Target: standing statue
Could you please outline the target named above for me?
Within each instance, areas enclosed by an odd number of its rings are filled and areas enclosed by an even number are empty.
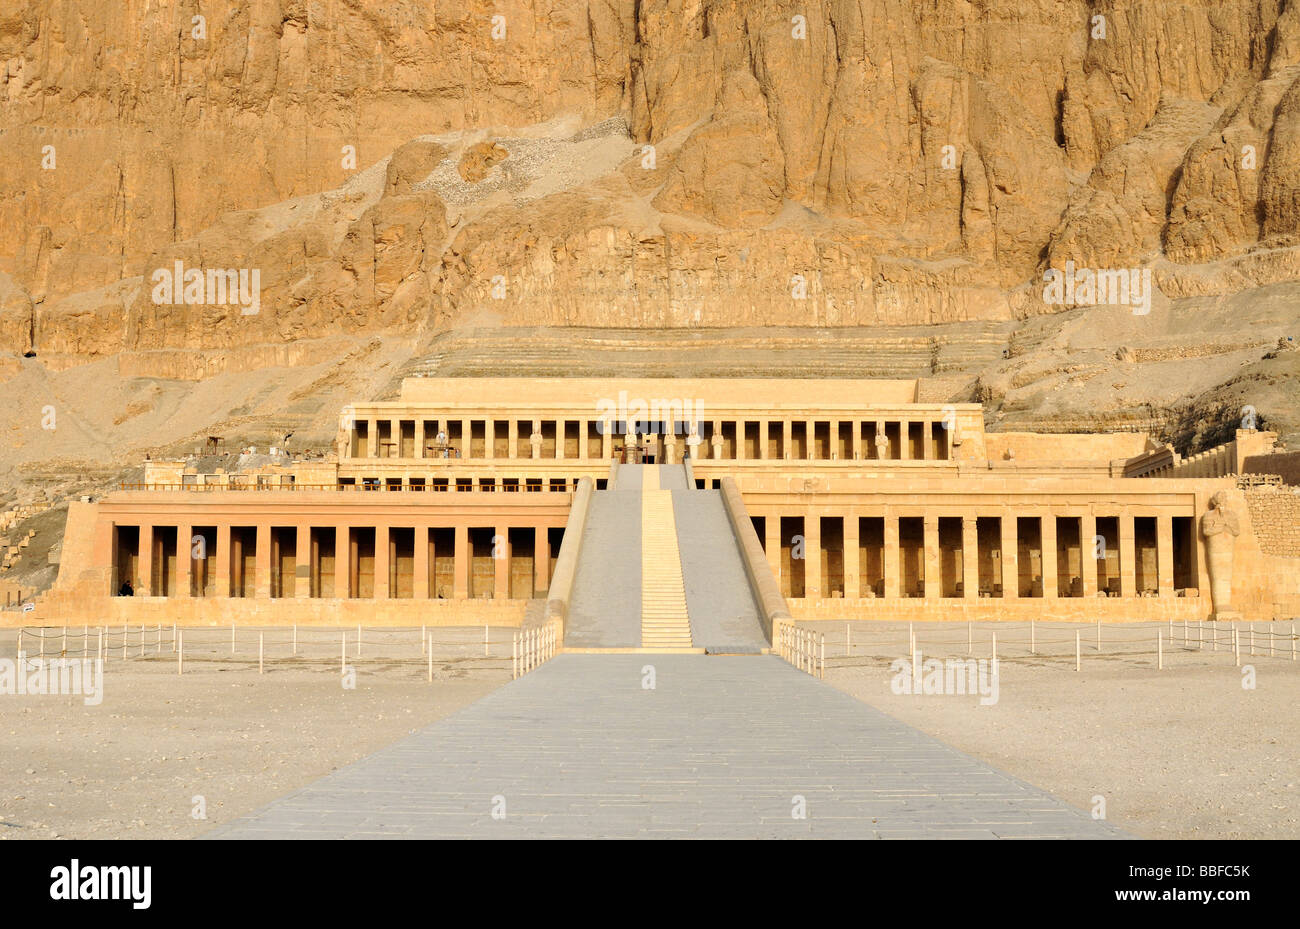
[[[1231,609],[1231,594],[1235,540],[1240,532],[1240,521],[1237,513],[1231,507],[1227,491],[1218,491],[1210,499],[1209,508],[1201,519],[1201,533],[1205,540],[1212,599],[1212,620],[1221,621],[1240,620],[1241,614]]]

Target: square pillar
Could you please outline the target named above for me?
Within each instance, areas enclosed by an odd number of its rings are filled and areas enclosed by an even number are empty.
[[[368,427],[366,457],[375,458],[379,456],[378,443],[378,422],[377,418],[372,417],[367,419]]]
[[[509,527],[499,526],[494,529],[493,547],[494,569],[494,599],[500,600],[509,598],[509,583],[512,552],[509,540]]]
[[[193,527],[187,523],[177,526],[176,579],[175,591],[172,596],[186,598],[191,596],[192,575],[193,571],[192,546]]]
[[[1097,563],[1095,538],[1097,534],[1095,513],[1089,512],[1080,516],[1080,555],[1081,591],[1084,598],[1095,597],[1097,590]]]
[[[549,589],[549,535],[548,528],[543,526],[534,527],[534,548],[535,588],[539,595]]]
[[[413,577],[413,599],[428,599],[430,595],[429,572],[430,561],[429,532],[428,527],[417,525],[414,530]]]
[[[392,447],[390,458],[401,458],[401,419],[390,419],[390,443]]]
[[[977,518],[973,516],[963,516],[962,521],[962,569],[963,599],[978,599],[978,531]]]
[[[1172,517],[1165,515],[1158,515],[1156,523],[1157,541],[1158,592],[1159,597],[1174,597]]]
[[[934,456],[933,427],[933,422],[929,420],[922,420],[921,424],[922,428],[922,458],[927,461],[933,460]]]
[[[758,460],[765,460],[769,458],[769,434],[770,420],[764,419],[759,421],[758,428]]]
[[[1002,595],[1004,599],[1019,598],[1018,547],[1017,518],[1013,512],[1004,511],[1001,517],[1002,583]]]
[[[856,513],[850,511],[843,516],[843,526],[844,598],[849,599],[861,598],[860,558],[859,551],[860,546],[859,519]]]
[[[565,441],[567,421],[563,419],[559,419],[555,421],[555,460],[565,459]]]
[[[518,450],[518,423],[516,419],[512,417],[507,421],[507,435],[508,457],[514,459],[519,457]]]
[[[925,515],[923,519],[924,571],[924,595],[926,599],[940,598],[941,594],[940,548],[937,516]]]
[[[377,525],[375,529],[374,568],[374,599],[388,599],[391,595],[389,582],[390,578],[390,534],[388,525]]]
[[[910,421],[906,420],[899,420],[899,460],[911,460],[910,434]]]
[[[774,513],[768,513],[764,521],[764,543],[765,555],[778,586],[778,591],[781,591],[781,563],[780,516]]]
[[[269,524],[260,523],[256,526],[255,535],[256,540],[254,586],[254,597],[258,599],[269,599],[271,583],[271,528]]]
[[[295,543],[295,564],[294,599],[310,599],[311,577],[311,528],[309,524],[298,524],[296,528]]]
[[[1124,512],[1119,518],[1120,565],[1121,597],[1130,598],[1136,596],[1135,563],[1135,530],[1134,517],[1130,514]]]
[[[418,459],[422,459],[426,457],[425,443],[426,443],[425,421],[422,414],[417,414],[414,427],[414,457]]]
[[[746,460],[747,456],[745,445],[745,434],[746,420],[740,419],[735,422],[736,448],[735,460],[740,461]]]
[[[601,454],[603,459],[608,460],[613,457],[613,432],[614,428],[612,420],[603,420],[602,423],[603,430],[601,436]]]
[[[207,554],[215,559],[213,574],[214,581],[215,597],[230,597],[231,537],[231,528],[229,524],[216,526],[216,552]]]
[[[336,526],[335,533],[335,576],[334,589],[335,597],[339,599],[347,599],[350,594],[350,564],[351,560],[350,543],[350,528],[346,525]]]
[[[484,423],[484,455],[485,459],[494,459],[495,421],[491,418],[485,418]]]
[[[1058,564],[1056,518],[1055,514],[1049,512],[1042,515],[1040,519],[1040,531],[1042,574],[1042,594],[1045,599],[1053,599],[1058,597]]]
[[[805,515],[804,522],[805,587],[804,596],[809,599],[820,599],[822,595],[820,516],[814,515]]]
[[[468,533],[468,527],[462,524],[455,527],[454,532],[454,542],[453,599],[466,599],[469,594],[470,562],[470,549]]]
[[[142,524],[139,528],[139,554],[137,565],[139,574],[136,592],[136,596],[152,596],[154,532],[152,524]]]
[[[471,455],[472,421],[468,419],[461,419],[461,445],[460,454],[462,459],[469,459]]]
[[[862,460],[864,456],[862,428],[862,422],[855,420],[851,423],[852,427],[852,454],[854,460]]]
[[[884,549],[883,553],[884,597],[892,599],[899,599],[901,589],[899,524],[897,516],[887,510],[884,516]]]
[[[792,437],[793,433],[791,420],[787,418],[782,420],[783,439],[782,452],[782,457],[787,460],[792,458]]]

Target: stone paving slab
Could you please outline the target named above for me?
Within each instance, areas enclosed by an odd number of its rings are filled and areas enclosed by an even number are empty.
[[[802,673],[775,656],[623,655],[563,655],[440,722],[206,835],[215,838],[792,838],[1121,838],[1123,833]],[[655,689],[642,689],[647,665],[654,668]],[[792,816],[802,797],[807,818]],[[492,814],[504,802],[504,819]]]

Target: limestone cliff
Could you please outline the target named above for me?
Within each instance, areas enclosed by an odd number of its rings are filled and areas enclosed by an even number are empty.
[[[1150,269],[1159,292],[1122,338],[1129,344],[1166,340],[1171,299],[1225,299],[1300,276],[1300,0],[931,0],[508,0],[451,4],[412,0],[259,0],[235,5],[202,0],[12,0],[0,15],[0,228],[0,350],[34,356],[50,371],[112,358],[120,375],[199,380],[234,371],[333,364],[373,336],[417,344],[456,326],[907,326],[1029,320],[1071,308],[1042,300],[1048,268]],[[156,274],[181,268],[258,271],[258,307],[157,298]],[[1277,341],[1273,331],[1224,336],[1229,346]],[[988,370],[986,385],[1014,376]]]

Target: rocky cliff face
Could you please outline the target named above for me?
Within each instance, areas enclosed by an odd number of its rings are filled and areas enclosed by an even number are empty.
[[[257,0],[234,7],[198,0],[125,4],[91,0],[15,0],[0,11],[0,237],[0,347],[57,368],[115,355],[123,373],[194,379],[273,364],[310,365],[340,357],[358,336],[421,338],[467,323],[540,326],[912,325],[1025,319],[1070,308],[1043,301],[1047,269],[1151,270],[1156,317],[1176,298],[1219,298],[1300,276],[1300,0],[929,0],[520,0],[455,4],[407,0]],[[180,268],[258,270],[258,307],[157,298],[156,274]]]

